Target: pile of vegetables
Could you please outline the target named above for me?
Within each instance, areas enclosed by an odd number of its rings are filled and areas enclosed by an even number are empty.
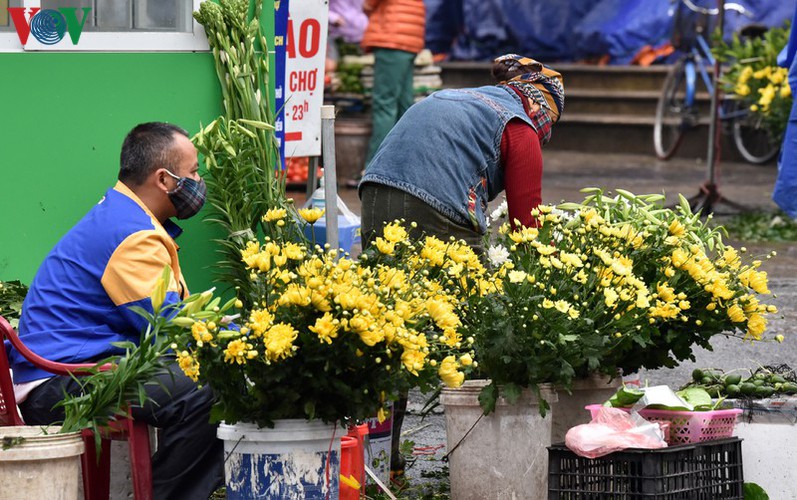
[[[700,388],[706,391],[713,397],[742,398],[755,399],[766,398],[778,395],[792,395],[797,394],[797,375],[786,365],[779,366],[767,366],[761,367],[754,371],[748,370],[734,370],[726,373],[718,369],[695,369],[692,374],[692,381],[685,385],[684,388]]]
[[[652,409],[656,409],[678,411],[688,410],[693,411],[711,411],[717,409],[725,399],[723,398],[715,402],[712,397],[705,389],[698,387],[687,387],[675,392],[679,398],[692,407],[692,409],[682,406],[649,405],[645,408]],[[610,399],[603,403],[603,406],[619,408],[630,408],[640,400],[645,394],[645,389],[632,388],[622,385]]]

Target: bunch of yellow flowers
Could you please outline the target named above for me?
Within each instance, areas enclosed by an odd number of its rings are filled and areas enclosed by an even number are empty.
[[[218,397],[216,415],[228,422],[244,421],[267,425],[279,418],[317,418],[328,422],[382,415],[389,401],[411,386],[461,385],[473,362],[471,342],[461,336],[459,285],[439,281],[440,273],[456,278],[452,270],[479,262],[470,249],[461,244],[428,241],[422,248],[409,241],[405,229],[398,223],[386,226],[378,240],[358,261],[334,251],[292,242],[250,241],[240,253],[249,271],[255,295],[247,301],[254,305],[229,323],[231,310],[244,304],[239,298],[219,309],[213,317],[198,317],[187,311],[174,321],[185,327],[174,339],[174,349],[184,373],[198,381],[211,384]],[[288,214],[274,211],[266,215],[267,222],[279,225]]]
[[[676,366],[680,361],[691,358],[694,346],[709,347],[711,337],[718,334],[735,335],[748,340],[763,340],[768,316],[778,310],[758,297],[769,293],[766,273],[760,270],[761,261],[746,259],[746,255],[722,243],[718,230],[710,228],[684,203],[674,210],[660,206],[660,195],[637,196],[622,190],[613,198],[596,189],[581,203],[539,207],[534,211],[537,227],[513,227],[507,222],[500,224],[487,253],[492,264],[492,291],[471,297],[465,323],[467,333],[475,338],[474,349],[482,374],[491,379],[493,387],[484,391],[494,397],[481,399],[488,411],[499,393],[510,398],[528,386],[537,391],[540,383],[570,385],[574,379],[598,371],[614,376],[619,368],[631,373],[642,367],[651,369]]]
[[[788,41],[790,30],[788,24],[782,28],[772,28],[761,38],[743,40],[736,35],[730,43],[719,42],[715,52],[720,60],[729,63],[722,80],[725,92],[739,100],[751,114],[752,123],[759,124],[766,129],[774,142],[781,143],[792,105],[792,92],[788,80],[788,69],[777,66],[777,56]]]

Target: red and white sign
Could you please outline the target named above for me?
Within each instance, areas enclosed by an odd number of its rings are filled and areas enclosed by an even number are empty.
[[[285,157],[321,156],[321,107],[323,103],[324,75],[324,66],[326,54],[328,18],[328,0],[294,0],[289,3],[289,16],[286,37],[286,56],[284,116],[285,120]]]

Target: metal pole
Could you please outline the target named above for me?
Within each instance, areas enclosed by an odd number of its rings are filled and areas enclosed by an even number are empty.
[[[337,195],[337,181],[335,155],[335,109],[333,105],[323,105],[321,109],[322,131],[322,155],[324,169],[325,201],[326,240],[331,249],[339,250]]]
[[[719,99],[721,91],[720,86],[721,63],[716,57],[713,72],[713,91],[711,98],[710,114],[711,118],[709,125],[709,141],[707,154],[708,172],[708,182],[712,187],[715,183],[715,169],[717,161],[717,150],[719,146],[720,139],[719,135],[720,129],[718,126],[718,115]],[[721,38],[724,34],[724,0],[717,0],[718,10],[718,27]],[[710,211],[711,207],[709,202],[708,210]]]
[[[317,187],[318,181],[317,177],[318,163],[319,158],[317,156],[309,157],[308,168],[308,176],[306,190],[306,200],[310,200]]]

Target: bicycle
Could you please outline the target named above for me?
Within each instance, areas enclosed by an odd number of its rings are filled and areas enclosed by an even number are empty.
[[[688,0],[679,0],[675,10],[672,44],[683,53],[666,77],[657,107],[654,125],[654,148],[656,156],[662,160],[667,160],[676,152],[682,141],[685,133],[701,124],[707,123],[711,118],[705,110],[701,111],[698,101],[697,78],[699,74],[710,96],[714,93],[714,84],[708,70],[716,63],[706,38],[710,16],[716,16],[720,10],[700,7]],[[725,97],[718,108],[718,119],[729,124],[734,144],[744,159],[753,164],[765,164],[779,153],[779,145],[774,143],[760,121],[748,112],[746,105],[736,100]],[[724,8],[749,16],[743,6],[735,3],[726,3]],[[760,27],[751,27],[747,35],[761,35]]]

